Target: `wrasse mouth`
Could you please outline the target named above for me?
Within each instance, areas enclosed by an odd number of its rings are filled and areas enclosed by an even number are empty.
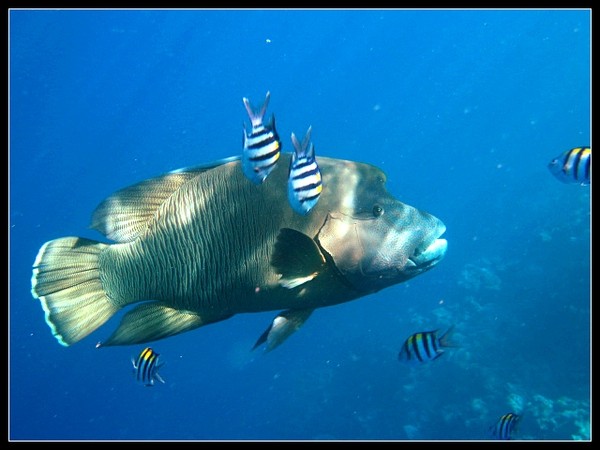
[[[417,248],[412,256],[408,258],[407,265],[408,268],[422,270],[426,270],[432,267],[442,260],[445,255],[447,248],[447,240],[443,238],[437,237],[425,246],[421,246]],[[440,234],[441,237],[445,229]]]

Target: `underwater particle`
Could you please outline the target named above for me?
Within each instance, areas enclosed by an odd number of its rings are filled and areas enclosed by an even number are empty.
[[[466,264],[461,272],[461,277],[458,281],[458,284],[469,290],[477,291],[481,289],[500,290],[501,286],[501,280],[495,272],[490,269],[490,262],[482,261],[476,264],[472,264],[470,263]]]
[[[521,414],[522,413],[525,402],[524,398],[520,395],[513,393],[511,393],[508,398],[508,403],[517,414]]]
[[[403,428],[406,435],[408,439],[412,440],[417,438],[418,436],[418,428],[413,425],[408,424],[410,425],[405,425]]]
[[[487,409],[485,406],[485,402],[480,398],[474,398],[471,402],[471,404],[472,408],[476,411],[487,411]]]

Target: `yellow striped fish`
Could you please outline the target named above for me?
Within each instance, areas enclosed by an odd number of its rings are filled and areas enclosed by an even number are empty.
[[[434,360],[440,357],[444,352],[443,348],[456,346],[448,340],[455,326],[451,326],[440,338],[438,335],[439,330],[414,333],[406,339],[399,353],[398,357],[400,361],[405,361],[411,363],[423,363]]]
[[[555,177],[561,181],[567,183],[577,183],[583,185],[589,185],[591,172],[591,147],[575,147],[564,152],[555,158],[548,164],[548,168]]]
[[[512,412],[502,415],[496,424],[490,427],[491,434],[494,439],[503,440],[510,440],[512,437],[512,433],[520,418],[520,416]]]
[[[243,172],[247,178],[256,184],[261,184],[274,168],[279,159],[281,150],[281,145],[277,131],[276,131],[274,115],[272,115],[268,124],[264,125],[263,120],[270,98],[270,92],[267,92],[265,100],[261,108],[257,111],[252,107],[247,97],[242,99],[251,122],[252,129],[249,134],[244,123],[243,143],[242,166]]]
[[[163,365],[163,363],[159,364],[158,361],[160,355],[151,348],[146,346],[140,353],[137,359],[137,363],[132,357],[133,370],[137,381],[147,386],[153,386],[155,381],[156,380],[164,384],[165,382],[158,373],[159,368]]]
[[[291,137],[294,148],[290,164],[288,178],[288,199],[290,204],[294,211],[301,215],[307,215],[318,201],[322,190],[322,179],[320,170],[315,159],[314,146],[310,141],[312,127],[310,126],[307,131],[301,145],[293,132]]]

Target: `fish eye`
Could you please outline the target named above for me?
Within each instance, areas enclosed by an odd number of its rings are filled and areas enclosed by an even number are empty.
[[[377,204],[373,206],[373,208],[372,212],[374,217],[380,217],[384,212],[384,208]]]

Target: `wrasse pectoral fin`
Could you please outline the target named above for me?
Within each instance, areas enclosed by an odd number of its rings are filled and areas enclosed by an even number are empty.
[[[97,344],[97,347],[102,347],[116,345],[127,345],[143,343],[157,340],[195,329],[212,321],[206,321],[197,314],[178,310],[159,302],[150,302],[138,306],[124,315],[118,328],[106,341]]]
[[[283,287],[288,289],[292,289],[301,285],[315,278],[318,274],[318,271],[303,277],[297,277],[289,279],[283,278],[279,280],[279,284]]]
[[[282,276],[279,282],[281,286],[291,289],[301,285],[313,279],[324,269],[326,261],[316,242],[311,238],[303,233],[289,228],[282,228],[278,234],[273,253],[271,257],[271,264]]]
[[[312,313],[315,309],[300,309],[296,310],[287,310],[279,314],[273,321],[266,330],[259,338],[251,350],[253,350],[262,344],[266,342],[266,352],[272,351],[275,348],[282,344],[287,338],[301,327]]]

